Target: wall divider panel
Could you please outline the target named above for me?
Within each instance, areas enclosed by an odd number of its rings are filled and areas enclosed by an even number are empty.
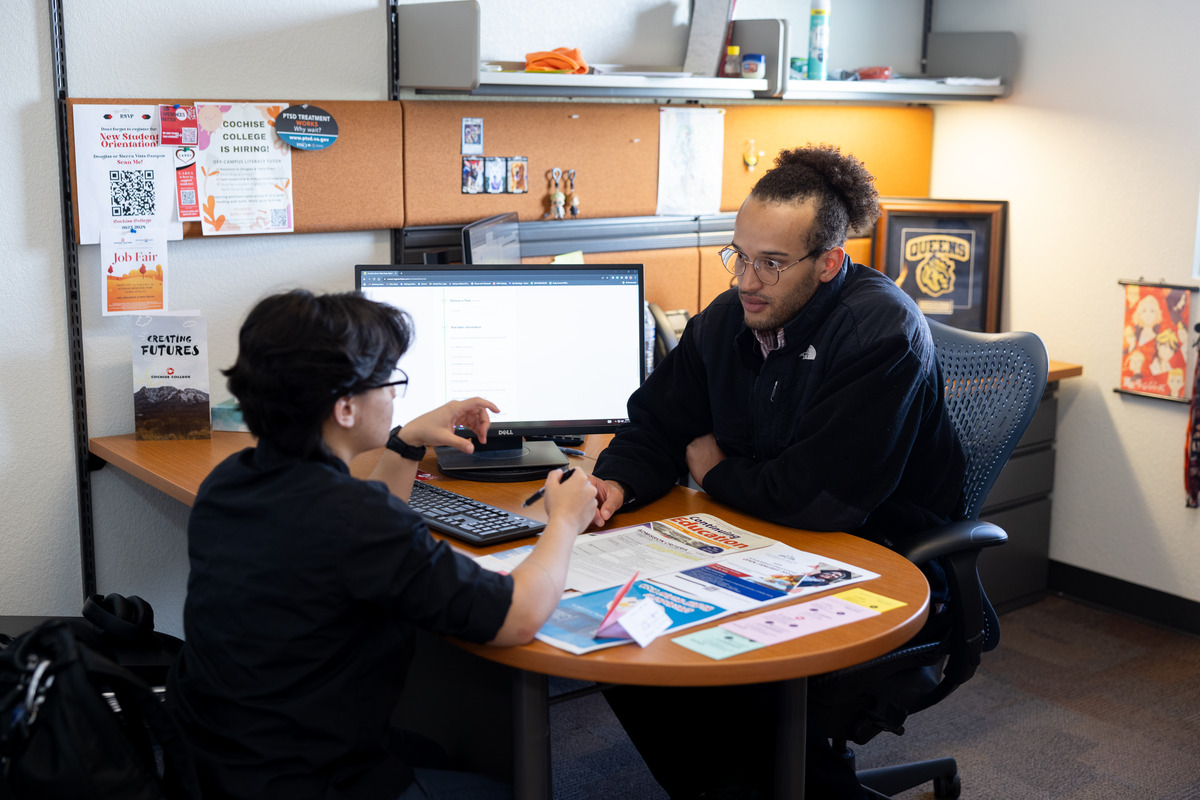
[[[588,263],[600,264],[604,263],[621,264],[628,263],[644,265],[644,296],[646,301],[655,303],[664,309],[685,309],[693,316],[703,307],[700,303],[699,268],[699,251],[695,246],[684,248],[626,251],[616,251],[588,254],[586,259]],[[522,258],[527,263],[549,263],[552,259],[548,257]]]

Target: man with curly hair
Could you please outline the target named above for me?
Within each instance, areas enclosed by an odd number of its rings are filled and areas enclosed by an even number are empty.
[[[881,272],[852,262],[843,247],[849,232],[868,233],[879,214],[874,178],[858,160],[830,146],[809,146],[781,152],[738,210],[732,243],[719,254],[736,283],[688,323],[679,343],[629,399],[629,422],[599,457],[592,476],[600,503],[594,523],[603,526],[624,506],[653,501],[687,476],[716,499],[758,517],[800,529],[851,532],[889,547],[912,533],[953,520],[960,510],[965,459],[943,402],[942,378],[928,325],[913,301]],[[731,797],[770,791],[771,719],[746,719],[749,707],[771,708],[763,687],[686,690],[621,688],[606,695],[658,780],[673,798],[720,796],[723,784]],[[817,733],[809,738],[809,790],[812,797],[859,797],[862,790]],[[733,731],[747,746],[700,765],[677,750],[663,729]],[[723,707],[733,711],[725,723],[711,717]]]

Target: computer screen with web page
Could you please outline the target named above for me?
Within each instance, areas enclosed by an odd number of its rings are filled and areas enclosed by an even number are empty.
[[[526,436],[611,432],[627,420],[627,399],[645,378],[643,268],[640,264],[492,264],[426,266],[394,265],[356,266],[356,287],[371,299],[401,308],[413,318],[415,338],[399,365],[410,376],[406,392],[395,400],[394,424],[400,424],[450,400],[481,396],[497,404],[487,445],[472,456],[439,449],[439,464],[446,470],[460,469],[464,477],[480,477],[467,472],[529,468],[531,476],[567,463],[553,442],[523,440]],[[497,472],[491,479],[516,479],[517,472]]]

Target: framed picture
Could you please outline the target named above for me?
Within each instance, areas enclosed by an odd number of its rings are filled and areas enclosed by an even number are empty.
[[[958,328],[987,332],[999,332],[1001,284],[1007,201],[978,201],[902,198],[880,198],[881,214],[872,235],[873,266],[893,279],[917,304],[927,316]]]

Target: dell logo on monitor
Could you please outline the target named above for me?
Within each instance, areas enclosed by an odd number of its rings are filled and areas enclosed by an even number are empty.
[[[512,429],[499,429],[494,433],[501,436],[511,436],[515,435]]]

